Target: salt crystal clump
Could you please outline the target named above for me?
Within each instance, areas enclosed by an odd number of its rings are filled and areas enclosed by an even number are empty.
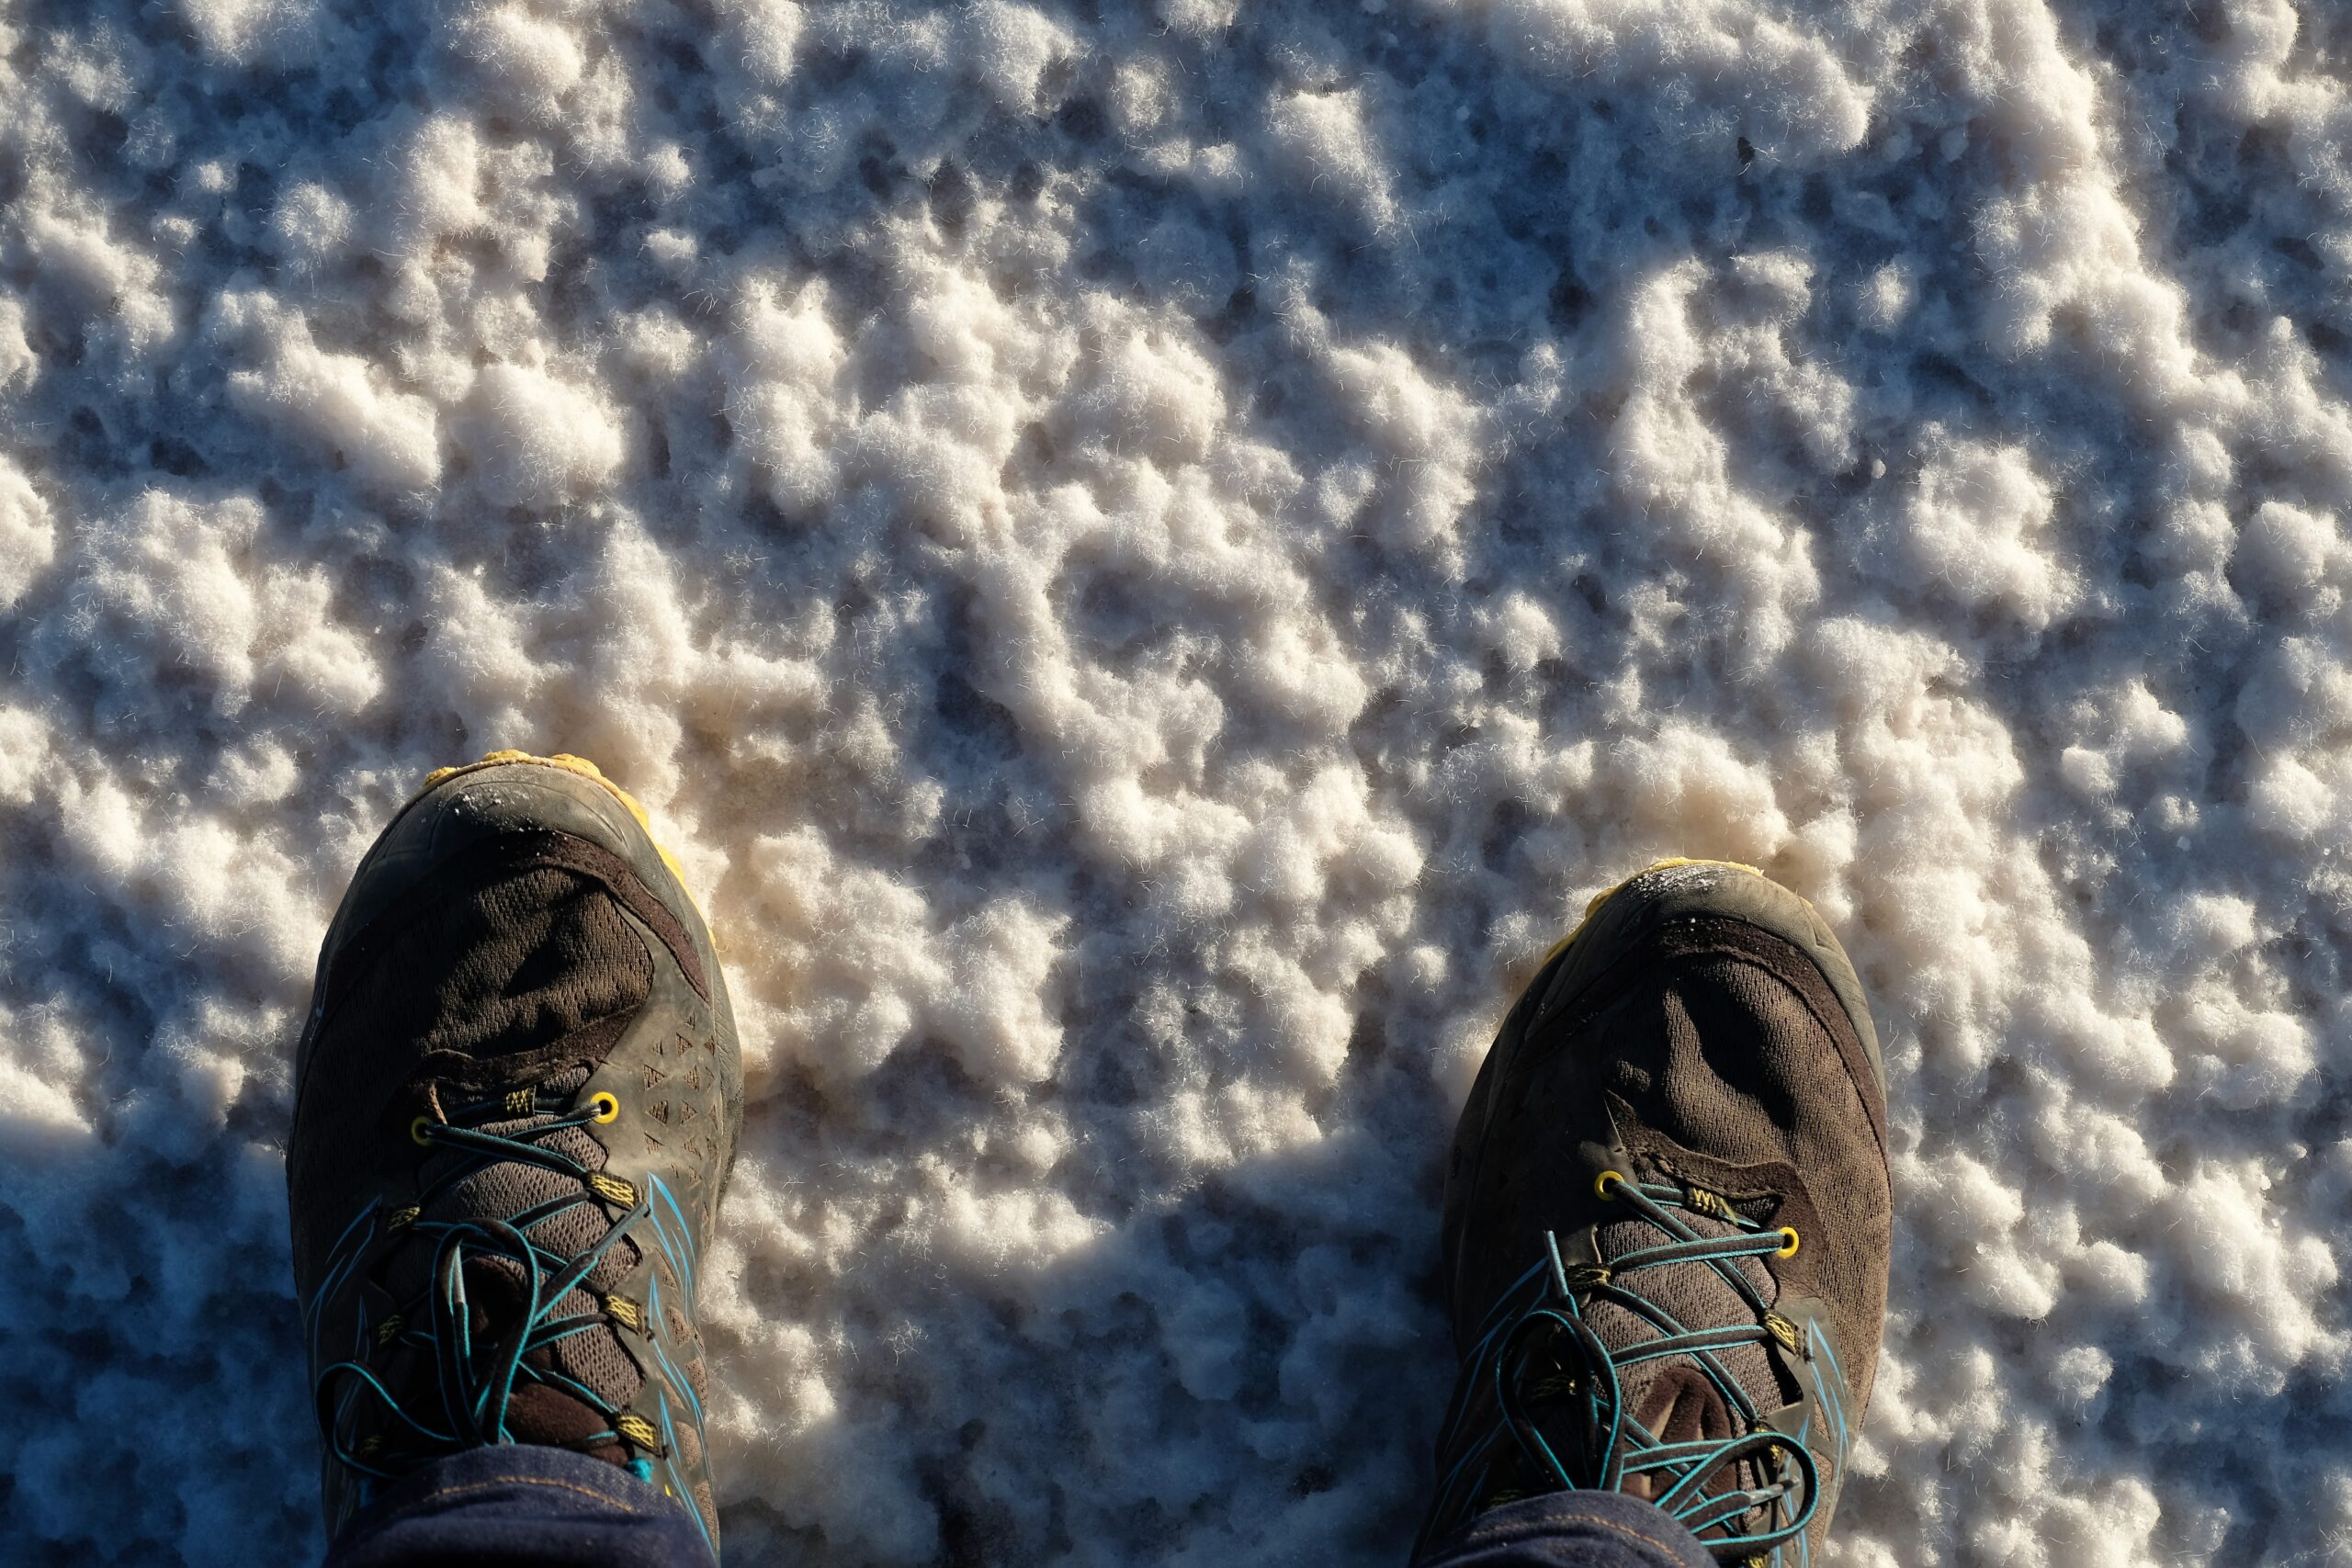
[[[1014,901],[991,906],[951,927],[939,941],[955,957],[952,974],[932,1009],[934,1028],[975,1073],[992,1080],[1035,1083],[1050,1078],[1062,1047],[1060,1024],[1048,1010],[1047,988],[1061,955],[1058,940],[1068,919]]]
[[[2352,665],[2335,638],[2290,636],[2281,637],[2261,660],[2239,691],[2232,717],[2250,738],[2290,759],[2300,754],[2307,761],[2325,753],[2309,742],[2352,727]]]
[[[2175,950],[2180,953],[2213,959],[2229,955],[2255,944],[2259,935],[2255,904],[2241,897],[2217,893],[2194,893],[2176,899],[2163,920]]]
[[[572,34],[557,21],[537,16],[525,5],[506,4],[479,11],[459,20],[452,33],[458,55],[481,73],[499,107],[529,115],[552,115],[582,77],[585,62]]]
[[[384,173],[384,200],[377,209],[378,220],[395,253],[421,262],[441,238],[475,229],[486,216],[481,198],[483,156],[480,136],[469,118],[444,114],[426,117],[416,124]]]
[[[716,8],[726,24],[727,57],[765,85],[780,85],[791,75],[797,46],[806,21],[804,7],[791,0],[726,0]]]
[[[847,362],[846,349],[827,317],[823,292],[819,289],[787,304],[763,288],[747,298],[729,347],[729,416],[741,429],[749,455],[767,469],[769,495],[778,506],[796,511],[817,505],[832,495],[836,470],[828,447],[842,427],[833,395],[834,382]]]
[[[2060,750],[2058,773],[2077,794],[2093,800],[2115,796],[2129,773],[2151,764],[2177,761],[2191,750],[2192,736],[2186,719],[2165,707],[2143,681],[2135,680],[2078,701],[2072,716],[2081,739]]]
[[[2331,832],[2340,821],[2340,803],[2345,797],[2342,765],[2331,765],[2324,775],[2293,757],[2278,757],[2262,766],[2253,778],[2246,798],[2250,821],[2266,834],[2294,843],[2309,842]]]
[[[1719,420],[1718,405],[1702,391],[1721,351],[1754,373],[1742,409],[1770,408],[1776,439],[1792,426],[1821,461],[1841,465],[1851,438],[1851,393],[1836,373],[1791,358],[1787,330],[1810,299],[1810,264],[1798,255],[1770,254],[1740,257],[1724,278],[1691,260],[1659,267],[1631,290],[1597,357],[1615,397],[1607,470],[1623,505],[1642,517],[1661,548],[1717,567],[1709,573],[1739,606],[1747,657],[1763,661],[1781,654],[1819,594],[1810,536],[1754,492]]]
[[[1606,761],[1617,808],[1664,852],[1669,845],[1679,853],[1750,863],[1770,861],[1789,835],[1790,826],[1776,799],[1770,775],[1742,757],[1720,737],[1670,723],[1653,739],[1629,741],[1613,750]]]
[[[752,854],[764,905],[776,918],[763,991],[786,1011],[782,1023],[828,1075],[863,1075],[927,1029],[944,1040],[977,1074],[1031,1083],[1048,1077],[1060,1049],[1060,1034],[1042,994],[1053,971],[1063,919],[1014,902],[993,906],[942,931],[919,891],[882,871],[842,865],[816,835],[804,832],[761,840]]]
[[[1902,512],[1899,536],[1906,562],[1926,587],[1950,595],[1963,605],[1998,607],[2029,632],[2042,629],[2074,603],[2079,592],[2074,576],[2046,543],[2054,515],[2054,498],[2024,451],[1951,439],[1931,429],[1917,489]]]
[[[1211,38],[1231,25],[1238,12],[1239,0],[1154,0],[1154,12],[1177,34],[1196,38]]]
[[[55,554],[55,532],[48,504],[25,477],[14,468],[0,463],[0,612],[10,608],[44,572]]]
[[[354,215],[350,204],[336,193],[311,180],[291,184],[282,194],[269,220],[269,232],[281,255],[299,267],[315,267],[342,254],[353,231]]]
[[[1397,224],[1399,209],[1390,190],[1386,158],[1365,123],[1365,107],[1357,90],[1305,90],[1275,102],[1269,118],[1270,144],[1277,159],[1308,197],[1344,201],[1354,209],[1374,233],[1386,232]]]
[[[1546,72],[1575,79],[1605,73],[1608,83],[1622,89],[1662,79],[1718,104],[1738,103],[1749,135],[1794,157],[1842,151],[1860,141],[1868,127],[1872,94],[1848,73],[1835,43],[1776,16],[1717,0],[1673,0],[1657,5],[1621,7],[1588,0],[1510,0],[1489,12],[1494,33]]]
[[[68,777],[56,793],[61,848],[80,874],[107,887],[110,897],[179,933],[182,941],[201,941],[217,952],[224,967],[240,974],[299,964],[317,945],[297,871],[273,827],[244,829],[209,812],[186,809],[176,801],[148,802],[105,779],[89,785]],[[242,1072],[254,1054],[249,1050],[219,1066],[220,1071]]]
[[[1398,547],[1427,551],[1442,559],[1452,552],[1457,523],[1476,494],[1470,472],[1478,459],[1483,421],[1465,397],[1414,366],[1409,356],[1389,344],[1360,347],[1332,345],[1325,359],[1326,372],[1348,420],[1372,448],[1374,465],[1395,477],[1391,498],[1380,511],[1380,535]]]
[[[38,712],[0,705],[0,803],[21,807],[32,801],[36,784],[50,760],[50,739],[47,724]]]
[[[1080,453],[1105,466],[1123,465],[1131,452],[1170,464],[1200,460],[1226,413],[1225,395],[1214,369],[1193,344],[1175,337],[1129,325],[1101,354],[1078,395],[1063,402],[1068,436]]]
[[[295,752],[281,740],[269,735],[256,735],[229,755],[212,786],[218,794],[238,805],[252,807],[266,807],[284,800],[295,792],[300,782],[300,761]]]
[[[255,570],[245,566],[260,554],[261,508],[245,497],[206,505],[153,490],[141,495],[125,516],[103,525],[85,560],[87,596],[82,608],[124,647],[144,646],[212,679],[222,713],[236,715],[266,680],[276,696],[289,683],[322,710],[350,714],[367,705],[381,688],[381,674],[366,649],[331,613],[332,587],[317,569],[267,561]]]
[[[1486,646],[1513,667],[1523,668],[1557,657],[1563,650],[1563,637],[1553,614],[1532,595],[1513,590],[1478,610],[1479,632]]]
[[[1124,135],[1139,138],[1158,130],[1181,101],[1167,61],[1148,55],[1122,59],[1114,65],[1109,102],[1113,118]]]
[[[1073,38],[1041,11],[1006,0],[981,0],[963,12],[963,27],[969,57],[989,96],[1005,109],[1019,113],[1035,113],[1046,107],[1039,103],[1040,85],[1049,66],[1074,49]]]
[[[214,316],[215,330],[224,340],[246,344],[245,364],[226,378],[232,403],[270,428],[288,431],[336,468],[348,467],[365,485],[389,491],[420,490],[435,483],[441,470],[439,423],[435,409],[426,399],[388,384],[382,370],[359,355],[321,350],[306,321],[265,298],[232,294],[222,300]]]
[[[673,385],[696,364],[705,347],[703,340],[671,310],[658,309],[646,311],[624,323],[620,334],[620,364],[656,386]]]
[[[22,300],[0,292],[0,391],[21,389],[38,376],[40,359],[26,338],[28,321]]]
[[[144,358],[175,337],[178,323],[174,304],[162,287],[163,270],[154,256],[100,213],[36,209],[23,223],[27,249],[62,304],[102,338],[119,338],[125,354]]]
[[[318,11],[317,0],[177,0],[178,14],[207,52],[230,64],[245,65],[278,59],[297,43]]]
[[[2241,534],[2233,559],[2254,587],[2290,603],[2301,603],[2320,581],[2342,552],[2332,518],[2275,501],[2264,502]]]
[[[1860,303],[1865,320],[1882,332],[1893,332],[1912,310],[1917,295],[1916,265],[1906,258],[1883,265],[1871,276],[1863,288]]]
[[[2346,1348],[2343,1331],[2320,1316],[2322,1304],[2339,1275],[2333,1251],[2324,1237],[2274,1213],[2268,1179],[2254,1169],[2202,1161],[2184,1178],[2172,1200],[2178,1224],[2167,1234],[2170,1247],[2184,1251],[2182,1274],[2194,1313],[2193,1354],[2214,1374],[2255,1397],[2277,1397],[2292,1370],[2308,1359],[2338,1358]]]
[[[94,1134],[95,1129],[72,1088],[85,1079],[87,1066],[85,1055],[65,1020],[48,1008],[25,1014],[0,1006],[0,1157],[12,1161],[51,1161],[71,1155]]]
[[[610,478],[625,456],[621,435],[612,412],[594,391],[547,371],[504,364],[487,367],[478,376],[454,434],[477,466],[478,479],[487,496],[503,504],[543,506],[594,491]]]
[[[420,598],[429,617],[427,639],[413,668],[421,686],[453,710],[476,713],[499,734],[528,734],[529,714],[539,705],[548,671],[535,655],[533,626],[504,614],[476,574],[457,571],[444,566],[430,571]]]

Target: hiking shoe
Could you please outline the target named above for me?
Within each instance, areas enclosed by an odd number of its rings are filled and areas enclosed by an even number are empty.
[[[439,1457],[501,1442],[555,1445],[614,1462],[684,1501],[717,1552],[718,1529],[702,1424],[709,1383],[695,1314],[696,1272],[736,1146],[742,1084],[734,1024],[709,933],[636,803],[585,761],[498,751],[477,764],[434,773],[363,859],[326,936],[296,1064],[296,1105],[288,1154],[294,1268],[322,1439],[324,1509],[332,1538],[379,1489]]]
[[[1447,1170],[1443,1265],[1461,1373],[1438,1447],[1439,1485],[1415,1554],[1502,1501],[1568,1488],[1644,1495],[1682,1521],[1720,1561],[1805,1563],[1823,1544],[1875,1375],[1892,1246],[1883,1060],[1853,966],[1810,904],[1749,869],[1719,863],[1664,862],[1603,895],[1546,963],[1506,1019],[1462,1113]]]

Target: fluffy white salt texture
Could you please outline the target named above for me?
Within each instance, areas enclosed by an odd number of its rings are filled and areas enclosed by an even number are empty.
[[[560,23],[537,17],[523,5],[506,5],[477,11],[458,22],[454,39],[458,54],[480,71],[495,107],[534,115],[559,113],[565,96],[580,81],[585,67],[578,39]]]
[[[56,533],[48,504],[24,474],[13,468],[0,468],[0,612],[13,605],[49,566],[55,554]]]
[[[282,54],[294,39],[289,36],[317,19],[317,0],[178,0],[175,10],[204,52],[229,64],[250,65]]]
[[[498,364],[485,368],[475,381],[459,426],[461,443],[480,468],[482,491],[491,499],[510,505],[550,505],[601,485],[623,459],[622,439],[612,416],[595,394],[537,368]]]
[[[249,350],[233,355],[242,362],[222,378],[225,397],[252,419],[308,438],[336,469],[349,468],[363,483],[389,491],[421,490],[433,484],[440,472],[439,417],[429,399],[393,389],[383,371],[360,355],[323,351],[305,323],[275,301],[250,292],[224,295],[214,316],[216,337]]]
[[[2041,547],[2052,522],[2053,497],[2021,448],[1946,447],[1941,432],[1931,430],[1917,488],[1902,524],[1906,561],[1915,571],[1966,605],[1998,608],[2030,630],[2041,630],[2072,602],[2072,585],[2064,568]]]
[[[1832,1551],[1846,1564],[2328,1562],[2352,1557],[2342,1211],[2352,1191],[2351,872],[2352,39],[2339,8],[2301,0],[2049,9],[2011,0],[1003,4],[946,9],[873,0],[498,0],[373,8],[288,0],[97,0],[0,19],[0,1222],[17,1275],[6,1314],[9,1524],[36,1559],[220,1562],[316,1556],[311,1435],[286,1264],[282,1144],[311,953],[351,866],[424,770],[507,744],[594,755],[650,801],[711,915],[739,1001],[752,1101],[725,1229],[704,1273],[732,1562],[1396,1562],[1415,1525],[1452,1370],[1433,1276],[1443,1145],[1496,1020],[1590,893],[1668,852],[1750,861],[1811,896],[1851,947],[1887,1043],[1899,1229],[1886,1349]]]
[[[281,194],[268,221],[268,230],[277,250],[289,265],[299,267],[318,265],[342,249],[353,232],[354,214],[348,202],[321,184],[304,182],[292,184]]]

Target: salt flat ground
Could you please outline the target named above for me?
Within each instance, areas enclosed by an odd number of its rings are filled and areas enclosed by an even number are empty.
[[[703,892],[740,998],[752,1105],[708,1298],[729,1557],[738,1562],[1396,1563],[1416,1517],[1449,1370],[1431,1287],[1439,1150],[1497,1017],[1589,894],[1661,853],[1748,860],[1812,897],[1852,947],[1890,1048],[1899,1229],[1888,1349],[1837,1553],[1846,1564],[2291,1563],[2352,1558],[2345,975],[2352,913],[2352,11],[2326,1],[1420,0],[899,5],[885,0],[10,0],[0,13],[0,1461],[10,1562],[254,1562],[315,1552],[313,1450],[282,1233],[289,1052],[321,929],[363,847],[424,769],[503,745],[586,753],[646,798]]]

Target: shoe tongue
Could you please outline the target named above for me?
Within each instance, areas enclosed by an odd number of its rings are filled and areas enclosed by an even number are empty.
[[[1685,1354],[1620,1363],[1619,1382],[1624,1410],[1663,1441],[1738,1436],[1738,1419],[1693,1355]],[[1612,1281],[1661,1310],[1687,1331],[1757,1325],[1756,1310],[1709,1262],[1691,1262],[1634,1270]],[[1759,1413],[1770,1413],[1789,1402],[1771,1362],[1761,1345],[1747,1344],[1712,1352],[1713,1359]],[[1603,1297],[1589,1303],[1585,1319],[1611,1354],[1623,1354],[1667,1333],[1647,1318]],[[1668,1238],[1645,1223],[1634,1221],[1602,1226],[1595,1237],[1604,1264],[1634,1250],[1662,1245]],[[1778,1285],[1758,1259],[1741,1258],[1730,1266],[1740,1269],[1768,1304],[1777,1300]],[[1700,1213],[1680,1216],[1702,1237],[1733,1234],[1738,1227]]]
[[[1722,1441],[1737,1435],[1732,1410],[1713,1384],[1695,1364],[1682,1359],[1662,1362],[1662,1369],[1645,1380],[1638,1399],[1628,1405],[1629,1413],[1663,1443],[1673,1444],[1699,1440]]]

